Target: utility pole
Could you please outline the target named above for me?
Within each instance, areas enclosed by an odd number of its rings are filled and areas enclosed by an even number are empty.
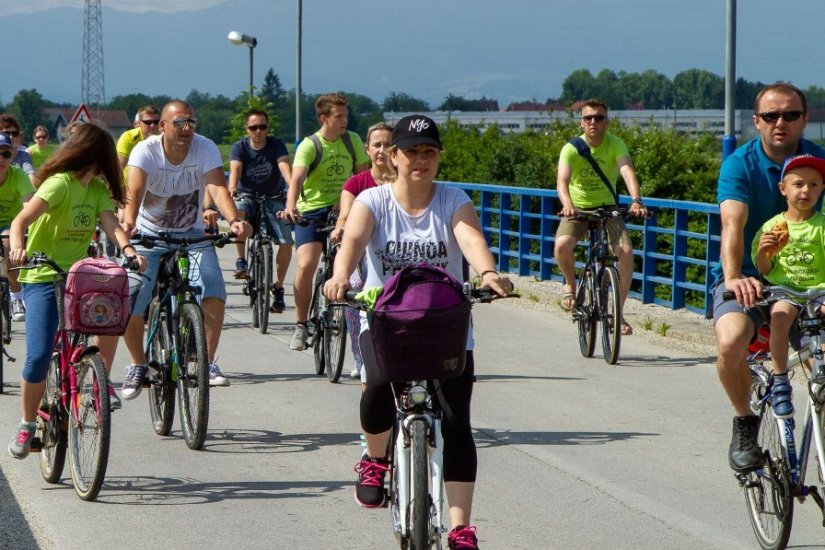
[[[98,112],[105,104],[104,68],[101,5],[101,0],[85,0],[84,17],[83,48],[81,99],[84,104]]]

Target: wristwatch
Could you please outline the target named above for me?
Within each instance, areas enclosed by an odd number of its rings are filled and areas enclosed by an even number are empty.
[[[643,202],[641,198],[633,198],[632,201],[632,203],[636,204],[643,205]]]

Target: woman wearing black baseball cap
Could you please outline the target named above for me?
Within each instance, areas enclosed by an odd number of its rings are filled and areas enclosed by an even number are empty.
[[[392,275],[406,265],[423,262],[437,265],[463,281],[462,265],[464,257],[476,273],[481,274],[482,284],[505,296],[512,286],[509,280],[497,272],[473,204],[464,192],[434,181],[443,148],[437,126],[433,120],[423,115],[412,115],[400,119],[393,129],[390,158],[397,170],[397,179],[393,183],[368,190],[358,195],[347,219],[341,248],[336,259],[333,277],[325,284],[325,295],[332,300],[343,300],[350,286],[349,277],[361,256],[366,258],[368,272],[364,287],[381,286]],[[462,376],[442,382],[443,393],[454,414],[443,420],[442,430],[444,441],[444,476],[452,526],[448,539],[449,548],[478,549],[475,529],[469,524],[477,467],[477,455],[470,424],[470,404],[474,374],[472,346],[468,345],[466,365]],[[384,502],[384,479],[387,469],[386,451],[395,413],[392,391],[389,383],[377,383],[378,377],[371,375],[371,365],[367,364],[367,383],[361,399],[360,415],[367,445],[367,455],[355,467],[359,475],[355,495],[359,504],[369,508],[382,506]]]

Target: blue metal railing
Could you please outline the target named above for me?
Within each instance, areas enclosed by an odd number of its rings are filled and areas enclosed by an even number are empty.
[[[646,303],[653,303],[674,309],[684,308],[708,316],[712,304],[711,287],[713,282],[710,272],[719,262],[721,224],[718,206],[704,203],[645,198],[645,206],[653,212],[652,217],[637,224],[628,224],[628,230],[634,243],[634,275],[630,296]],[[533,276],[543,280],[562,280],[553,255],[555,229],[559,219],[556,213],[559,209],[556,190],[550,190],[454,182],[446,182],[451,186],[462,189],[472,198],[477,209],[485,236],[497,261],[499,270],[524,276]],[[630,205],[630,197],[621,196],[620,203]]]

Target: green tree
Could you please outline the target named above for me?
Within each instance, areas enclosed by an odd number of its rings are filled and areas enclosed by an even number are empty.
[[[566,78],[562,84],[562,93],[559,99],[562,103],[569,105],[579,100],[591,97],[600,97],[602,90],[597,88],[596,82],[590,71],[586,69],[579,69],[574,71]]]
[[[107,108],[113,110],[121,110],[125,111],[131,120],[140,108],[147,105],[153,105],[160,109],[173,98],[165,95],[151,96],[139,93],[117,96],[109,101]]]
[[[274,72],[274,68],[270,68],[265,75],[263,85],[260,90],[260,98],[267,104],[272,105],[272,109],[279,109],[284,107],[286,102],[286,93],[281,84],[278,74]]]
[[[29,89],[27,90],[20,90],[14,97],[11,103],[6,106],[6,111],[14,115],[22,126],[24,136],[30,136],[34,128],[38,125],[50,125],[51,121],[47,120],[43,113],[43,108],[54,105],[50,102],[46,101],[36,89]]]
[[[724,98],[725,82],[723,78],[708,71],[697,69],[691,69],[678,74],[673,78],[675,100],[673,107],[680,110],[689,109],[724,109]]]
[[[431,110],[426,101],[416,98],[404,93],[398,92],[392,92],[383,100],[382,107],[383,112],[425,112]]]

